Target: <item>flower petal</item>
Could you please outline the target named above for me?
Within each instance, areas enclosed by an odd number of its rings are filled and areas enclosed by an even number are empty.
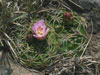
[[[32,29],[36,35],[37,32],[37,25],[35,23],[32,27]]]
[[[41,20],[40,20],[36,23],[39,25],[45,26],[45,23],[43,19]]]
[[[36,35],[32,35],[39,40],[44,40],[46,36],[41,36],[43,37]]]
[[[43,32],[45,32],[46,28],[46,26],[44,20],[41,20],[37,22],[38,26],[41,26],[43,28]]]
[[[48,32],[50,29],[51,28],[47,28],[46,31],[47,34]]]
[[[46,28],[46,26],[44,20],[40,20],[32,26],[32,30],[37,34],[37,30],[39,26],[40,27],[43,28],[43,32],[45,32]]]
[[[47,35],[50,28],[47,28],[43,35],[42,36],[42,37],[46,37],[46,35]]]

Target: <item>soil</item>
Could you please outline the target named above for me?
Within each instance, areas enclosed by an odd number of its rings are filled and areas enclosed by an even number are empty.
[[[41,75],[41,74],[33,72],[30,71],[19,65],[15,64],[12,62],[10,62],[11,66],[11,67],[13,70],[12,74],[10,75]]]

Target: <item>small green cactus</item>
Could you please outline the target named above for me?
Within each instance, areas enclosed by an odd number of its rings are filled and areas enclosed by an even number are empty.
[[[73,12],[68,12],[70,15],[71,13],[71,17],[74,17],[71,20],[71,24],[68,23],[70,20],[68,21],[65,16],[64,13],[67,13],[61,10],[60,12],[59,10],[59,14],[52,14],[48,16],[46,21],[45,19],[45,24],[49,29],[48,36],[46,32],[46,37],[41,40],[39,40],[38,36],[37,38],[33,36],[35,33],[35,36],[37,32],[34,33],[32,30],[32,26],[40,19],[37,20],[33,19],[33,21],[34,23],[27,24],[21,27],[17,27],[15,32],[14,32],[10,35],[13,40],[15,43],[17,47],[14,47],[16,46],[12,44],[15,52],[18,58],[23,65],[29,68],[38,70],[42,70],[46,68],[51,64],[58,60],[58,55],[60,58],[60,55],[64,57],[76,55],[76,56],[80,56],[86,44],[87,38],[86,29],[85,31],[86,26],[82,23],[82,21],[81,17],[77,15]],[[71,55],[68,54],[69,51],[71,51]],[[40,39],[42,38],[39,35]],[[64,20],[65,18],[66,20]],[[67,22],[65,21],[67,20]],[[55,17],[57,18],[54,18]]]

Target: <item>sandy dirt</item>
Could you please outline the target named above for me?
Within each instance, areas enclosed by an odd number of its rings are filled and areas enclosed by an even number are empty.
[[[13,69],[13,73],[10,75],[41,75],[41,74],[33,72],[28,71],[28,70],[21,66],[13,63],[11,61],[11,68]]]

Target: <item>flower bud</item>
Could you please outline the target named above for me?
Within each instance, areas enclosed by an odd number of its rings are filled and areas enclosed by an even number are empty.
[[[74,20],[74,18],[71,12],[66,12],[64,15],[64,23],[69,24],[73,24]]]

